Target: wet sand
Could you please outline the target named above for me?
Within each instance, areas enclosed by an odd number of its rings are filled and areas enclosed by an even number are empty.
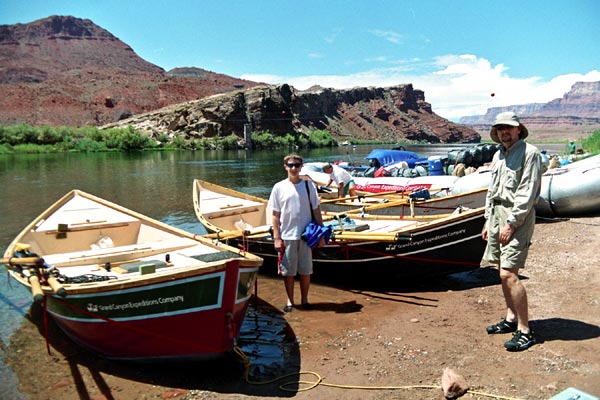
[[[308,391],[299,391],[308,385],[296,385],[297,375],[269,384],[250,384],[245,381],[243,360],[235,354],[214,361],[164,365],[123,363],[100,359],[76,346],[50,322],[49,339],[52,355],[47,353],[40,307],[34,306],[6,350],[9,364],[19,379],[19,390],[31,399],[249,399],[271,397],[293,397],[303,399],[444,399],[440,386],[443,369],[449,367],[464,376],[473,391],[516,399],[547,399],[571,386],[596,395],[600,394],[600,256],[600,216],[537,224],[527,268],[521,273],[529,294],[531,325],[541,342],[525,352],[509,353],[501,346],[511,335],[487,335],[484,327],[497,321],[505,311],[496,269],[485,268],[444,279],[395,281],[365,273],[343,281],[339,279],[315,280],[311,289],[312,311],[294,310],[286,315],[280,311],[285,303],[283,284],[278,277],[260,276],[258,288],[258,298],[246,319],[239,345],[250,361],[249,380],[263,382],[289,373],[314,372],[301,376],[301,380],[313,382],[319,376],[330,386],[320,385]],[[488,398],[484,395],[467,394],[465,398]],[[334,385],[347,385],[353,388],[341,388]],[[432,386],[436,388],[419,388],[415,386]]]

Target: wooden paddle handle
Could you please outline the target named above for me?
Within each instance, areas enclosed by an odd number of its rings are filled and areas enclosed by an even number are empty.
[[[43,299],[44,295],[42,290],[41,287],[38,276],[33,271],[32,273],[28,279],[31,286],[31,291],[33,296],[33,300],[36,302],[40,303]]]
[[[43,263],[43,259],[39,257],[25,257],[21,258],[15,257],[9,257],[7,258],[1,258],[0,260],[0,264],[11,265],[9,266],[18,265],[34,265],[32,266],[44,264]]]
[[[57,278],[53,276],[49,276],[47,279],[48,284],[56,294],[64,298],[67,294],[66,290],[62,285],[57,279]]]

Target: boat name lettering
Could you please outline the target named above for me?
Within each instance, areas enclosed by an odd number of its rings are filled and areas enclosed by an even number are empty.
[[[395,244],[391,244],[386,247],[386,251],[390,252],[394,252],[400,249],[411,247],[420,246],[424,244],[428,244],[442,240],[451,237],[460,235],[464,235],[466,233],[466,229],[461,229],[459,230],[450,232],[443,234],[425,238],[420,240],[403,243]]]
[[[394,184],[377,184],[369,183],[365,185],[356,185],[357,189],[372,192],[387,192],[391,191],[406,192],[410,192],[423,189],[430,189],[433,184],[427,183],[420,183],[404,185]]]
[[[91,312],[104,311],[112,311],[129,309],[133,309],[145,307],[155,306],[161,304],[181,302],[184,302],[184,296],[178,295],[179,296],[166,297],[162,297],[155,299],[147,300],[143,300],[135,302],[131,302],[116,304],[115,303],[109,304],[99,304],[87,303],[87,310]]]

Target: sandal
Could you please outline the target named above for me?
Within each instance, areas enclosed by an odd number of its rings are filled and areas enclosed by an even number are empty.
[[[525,334],[520,331],[516,331],[513,336],[513,338],[505,343],[504,346],[508,351],[522,351],[527,349],[537,343],[537,342],[532,332]]]
[[[501,321],[496,324],[487,327],[486,330],[488,334],[501,334],[515,332],[517,329],[517,321],[507,321],[506,319],[502,319]]]

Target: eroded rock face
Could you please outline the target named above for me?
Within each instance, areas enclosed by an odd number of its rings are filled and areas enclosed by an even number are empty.
[[[339,90],[319,88],[302,92],[284,84],[275,86],[260,86],[241,91],[217,95],[195,101],[183,103],[129,118],[107,126],[120,126],[133,125],[154,135],[169,134],[181,135],[187,139],[235,134],[242,139],[245,125],[251,127],[252,131],[268,131],[276,135],[301,134],[311,129],[326,129],[338,140],[357,138],[362,139],[408,140],[435,143],[480,142],[480,135],[473,130],[450,122],[432,112],[430,104],[426,102],[423,91],[413,89],[411,83],[387,88],[358,88]]]

